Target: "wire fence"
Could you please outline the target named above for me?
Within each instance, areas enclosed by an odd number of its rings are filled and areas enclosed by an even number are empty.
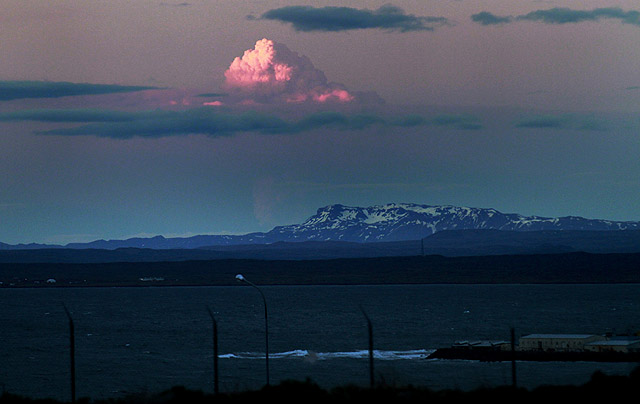
[[[505,319],[518,318],[519,309],[505,315],[504,303],[481,312],[468,303],[442,299],[432,288],[397,288],[324,289],[314,298],[310,288],[286,289],[270,288],[263,302],[251,288],[233,287],[229,289],[153,289],[153,299],[135,300],[142,290],[92,290],[74,291],[74,299],[45,307],[51,300],[49,290],[46,302],[28,300],[34,293],[14,290],[15,298],[0,301],[5,307],[1,313],[0,387],[4,391],[35,397],[49,397],[74,401],[79,397],[108,398],[134,393],[155,392],[179,385],[214,393],[256,389],[290,379],[303,380],[309,378],[324,387],[354,384],[367,387],[379,384],[420,386],[436,389],[467,389],[485,386],[512,385],[527,387],[548,383],[575,384],[587,381],[594,371],[603,369],[611,373],[629,374],[637,364],[539,363],[488,362],[427,359],[435,347],[451,345],[460,336],[501,338],[512,341],[517,337]],[[189,299],[201,293],[182,307],[176,307],[178,301]],[[557,316],[553,311],[547,311],[545,322]],[[379,291],[393,295],[393,300],[384,299]],[[565,317],[560,318],[565,322],[585,320]],[[507,300],[492,288],[497,299]],[[442,296],[449,296],[451,288],[447,287]],[[538,313],[531,313],[532,320],[540,317]],[[637,289],[629,290],[633,300]],[[327,301],[328,296],[336,299],[337,303]],[[268,314],[262,305],[270,304]],[[338,294],[350,299],[338,300]],[[629,313],[620,309],[623,318]],[[521,315],[523,321],[534,321]]]
[[[352,368],[340,380],[342,385],[353,384],[367,385],[371,388],[389,383],[395,384],[397,373],[389,363],[393,361],[420,361],[427,358],[431,351],[424,349],[401,351],[377,350],[375,344],[375,329],[372,320],[364,308],[360,307],[362,317],[360,326],[363,330],[359,344],[368,348],[351,351],[316,352],[304,350],[297,350],[282,352],[269,352],[268,342],[263,350],[240,350],[236,352],[220,354],[218,324],[215,312],[207,307],[211,323],[207,328],[209,343],[202,341],[199,363],[189,370],[184,364],[190,359],[158,352],[144,351],[148,356],[155,356],[154,360],[164,371],[148,364],[141,366],[139,370],[121,355],[123,364],[118,364],[118,355],[111,352],[97,352],[95,346],[85,343],[94,335],[85,328],[76,326],[77,321],[73,312],[63,305],[68,331],[64,331],[62,327],[56,327],[57,335],[46,332],[49,343],[22,353],[33,360],[32,367],[33,375],[22,375],[25,379],[46,380],[44,386],[52,389],[52,396],[73,402],[77,401],[77,385],[81,386],[81,397],[91,396],[95,393],[92,386],[100,383],[100,379],[107,379],[109,373],[119,373],[121,378],[136,377],[140,379],[154,378],[144,372],[157,373],[156,382],[164,378],[164,388],[169,388],[185,379],[171,374],[171,366],[181,363],[179,373],[189,372],[198,375],[190,386],[215,393],[259,388],[270,383],[270,358],[275,361],[281,371],[282,367],[278,361],[286,361],[285,366],[298,366],[327,361],[325,372],[340,372],[340,366],[332,366],[331,361],[349,361]],[[153,386],[142,381],[135,390],[130,387],[111,391],[114,395],[146,392]],[[304,379],[310,376],[287,372],[285,379]],[[78,349],[76,332],[78,327],[84,333],[80,338],[81,345]],[[237,363],[220,369],[219,360]],[[2,391],[12,391],[11,387],[1,383]],[[161,331],[146,329],[144,333],[151,335]],[[113,365],[111,372],[105,372],[106,363]],[[255,331],[250,337],[257,339],[263,338]],[[13,369],[6,368],[3,376],[8,376]],[[209,366],[203,367],[202,358],[206,359]],[[101,356],[110,357],[107,361],[100,361]],[[66,356],[66,366],[59,361]],[[268,328],[264,328],[264,336],[268,337]],[[36,395],[47,396],[40,390]],[[515,366],[512,380],[515,384]],[[267,368],[260,369],[260,362]],[[222,391],[220,379],[224,380]],[[125,344],[124,348],[130,348],[130,344]],[[49,360],[39,360],[48,356]],[[198,334],[202,338],[202,329]],[[353,365],[355,363],[367,366]]]

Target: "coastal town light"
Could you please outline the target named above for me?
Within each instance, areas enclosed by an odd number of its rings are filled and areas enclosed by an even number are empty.
[[[268,317],[267,304],[266,299],[261,289],[256,285],[249,281],[241,274],[237,274],[235,277],[237,281],[245,283],[251,286],[257,290],[262,297],[264,305],[265,331],[265,347],[266,369],[266,385],[268,386],[270,385],[269,372],[269,354],[268,331]]]

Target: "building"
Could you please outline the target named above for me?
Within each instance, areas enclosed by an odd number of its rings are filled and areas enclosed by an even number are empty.
[[[520,338],[519,343],[519,350],[524,351],[554,351],[565,352],[584,351],[586,345],[594,342],[607,341],[605,336],[586,334],[530,334]]]
[[[596,352],[618,352],[623,353],[640,352],[640,338],[636,337],[612,337],[614,338],[603,341],[598,341],[585,344],[585,351]]]

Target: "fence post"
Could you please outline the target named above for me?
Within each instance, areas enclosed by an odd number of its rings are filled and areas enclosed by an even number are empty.
[[[212,321],[213,337],[213,358],[214,380],[214,394],[219,394],[218,371],[218,343],[217,326],[217,322],[215,318],[213,313],[209,307],[207,307],[210,316]]]
[[[374,375],[374,362],[373,337],[372,324],[370,319],[362,307],[360,308],[367,322],[368,332],[368,340],[369,344],[368,348],[369,354],[369,364],[370,382],[370,386],[373,390],[375,384]]]
[[[65,311],[69,321],[70,337],[70,374],[71,396],[71,400],[74,404],[76,400],[76,393],[75,359],[75,338],[74,323],[70,313],[67,307],[63,304]]]
[[[517,387],[516,368],[516,360],[515,339],[515,331],[513,327],[511,329],[511,345],[512,367],[512,385],[515,389]]]

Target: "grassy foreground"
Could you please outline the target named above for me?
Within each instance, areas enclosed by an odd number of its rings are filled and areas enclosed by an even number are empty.
[[[478,389],[470,391],[448,390],[437,391],[412,386],[402,387],[381,386],[371,389],[349,385],[328,390],[324,390],[311,381],[286,381],[274,386],[265,387],[259,390],[214,395],[187,389],[179,386],[160,393],[132,395],[122,398],[102,400],[78,399],[77,403],[112,404],[165,404],[192,403],[196,404],[227,403],[291,403],[302,404],[325,403],[470,403],[487,402],[491,404],[500,403],[519,403],[592,402],[609,402],[626,397],[637,397],[640,392],[640,366],[626,376],[613,376],[598,372],[594,373],[589,382],[579,386],[543,386],[530,390],[508,386]],[[7,393],[0,396],[0,404],[59,404],[63,402],[50,399],[32,399]]]

